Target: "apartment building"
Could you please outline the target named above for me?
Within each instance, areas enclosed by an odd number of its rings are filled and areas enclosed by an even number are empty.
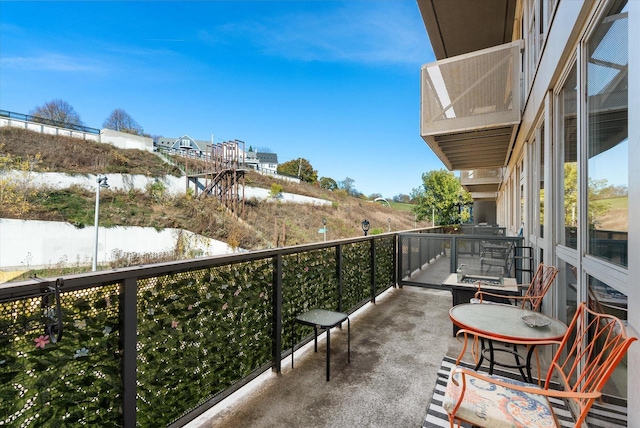
[[[474,212],[493,218],[513,236],[521,230],[528,245],[534,248],[536,261],[559,266],[560,273],[544,304],[543,311],[564,320],[571,319],[577,303],[584,301],[626,320],[630,334],[638,336],[640,329],[640,226],[633,220],[640,209],[640,45],[633,42],[640,40],[640,2],[633,0],[582,1],[578,0],[417,0],[437,61],[423,66],[421,77],[421,136],[448,168],[461,172],[462,183],[474,197]],[[625,361],[611,378],[612,395],[628,398],[628,427],[640,427],[640,391],[640,345],[632,345]]]

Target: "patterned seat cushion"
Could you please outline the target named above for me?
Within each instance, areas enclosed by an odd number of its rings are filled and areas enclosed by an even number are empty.
[[[457,411],[456,416],[475,425],[494,428],[511,427],[557,427],[558,423],[552,411],[551,406],[546,397],[514,390],[486,382],[467,375],[467,385],[463,402]],[[455,376],[458,386],[449,378],[442,407],[449,413],[452,412],[459,398],[461,387],[461,373],[456,373]],[[498,376],[488,376],[511,384],[524,385],[537,388],[537,386]]]

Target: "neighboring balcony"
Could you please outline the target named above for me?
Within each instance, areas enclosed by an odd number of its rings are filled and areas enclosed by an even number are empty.
[[[486,168],[484,169],[466,170],[460,171],[460,176],[461,184],[471,195],[474,200],[481,200],[485,199],[496,200],[498,191],[503,178],[503,172],[502,168]]]
[[[522,98],[520,40],[507,44],[423,65],[421,73],[421,134],[423,138],[449,170],[470,170],[482,168],[494,169],[506,165],[521,116]]]

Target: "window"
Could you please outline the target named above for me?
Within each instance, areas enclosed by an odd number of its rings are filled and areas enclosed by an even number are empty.
[[[564,303],[564,307],[560,307],[558,311],[558,315],[561,320],[566,323],[570,322],[575,314],[578,302],[577,295],[578,273],[576,267],[569,263],[563,261],[559,261],[559,273],[557,278],[558,288],[558,300]]]
[[[525,182],[526,172],[524,169],[524,162],[521,160],[518,167],[519,171],[519,219],[522,235],[524,236],[525,212]]]
[[[547,0],[528,0],[525,7],[526,31],[525,37],[526,65],[526,79],[527,89],[531,87],[540,56],[547,26],[549,25],[549,17],[545,17],[545,9],[552,7]]]
[[[544,183],[545,163],[544,159],[545,155],[544,126],[544,122],[540,127],[538,131],[538,137],[539,145],[538,143],[539,165],[538,175],[539,187],[539,225],[540,223],[539,237],[542,238],[544,237]]]
[[[586,44],[587,139],[587,216],[589,230],[588,253],[592,255],[620,266],[627,267],[628,201],[628,37],[627,29],[628,19],[626,1],[614,1],[609,9]]]
[[[577,148],[577,75],[575,61],[557,97],[557,104],[559,124],[559,143],[562,158],[558,161],[564,166],[560,172],[559,186],[563,187],[558,189],[563,198],[564,209],[559,214],[563,217],[558,219],[563,228],[558,235],[558,243],[574,249],[577,249],[578,204],[578,173]]]
[[[538,55],[538,33],[537,16],[536,0],[529,0],[527,10],[527,26],[526,24],[527,31],[525,39],[526,46],[525,48],[526,52],[527,82],[527,88],[531,87],[537,63]]]

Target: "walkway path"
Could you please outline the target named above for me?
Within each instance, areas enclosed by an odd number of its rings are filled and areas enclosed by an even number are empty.
[[[347,364],[346,328],[331,331],[331,381],[325,382],[325,341],[320,341],[317,355],[313,350],[313,343],[307,352],[296,351],[295,369],[291,370],[291,359],[284,360],[282,375],[269,374],[266,381],[248,398],[214,416],[207,413],[189,425],[193,427],[351,427],[359,426],[374,427],[419,427],[423,422],[436,380],[438,369],[450,346],[457,343],[451,336],[451,323],[447,315],[452,300],[449,292],[407,287],[390,290],[365,312],[352,318],[351,365]]]

